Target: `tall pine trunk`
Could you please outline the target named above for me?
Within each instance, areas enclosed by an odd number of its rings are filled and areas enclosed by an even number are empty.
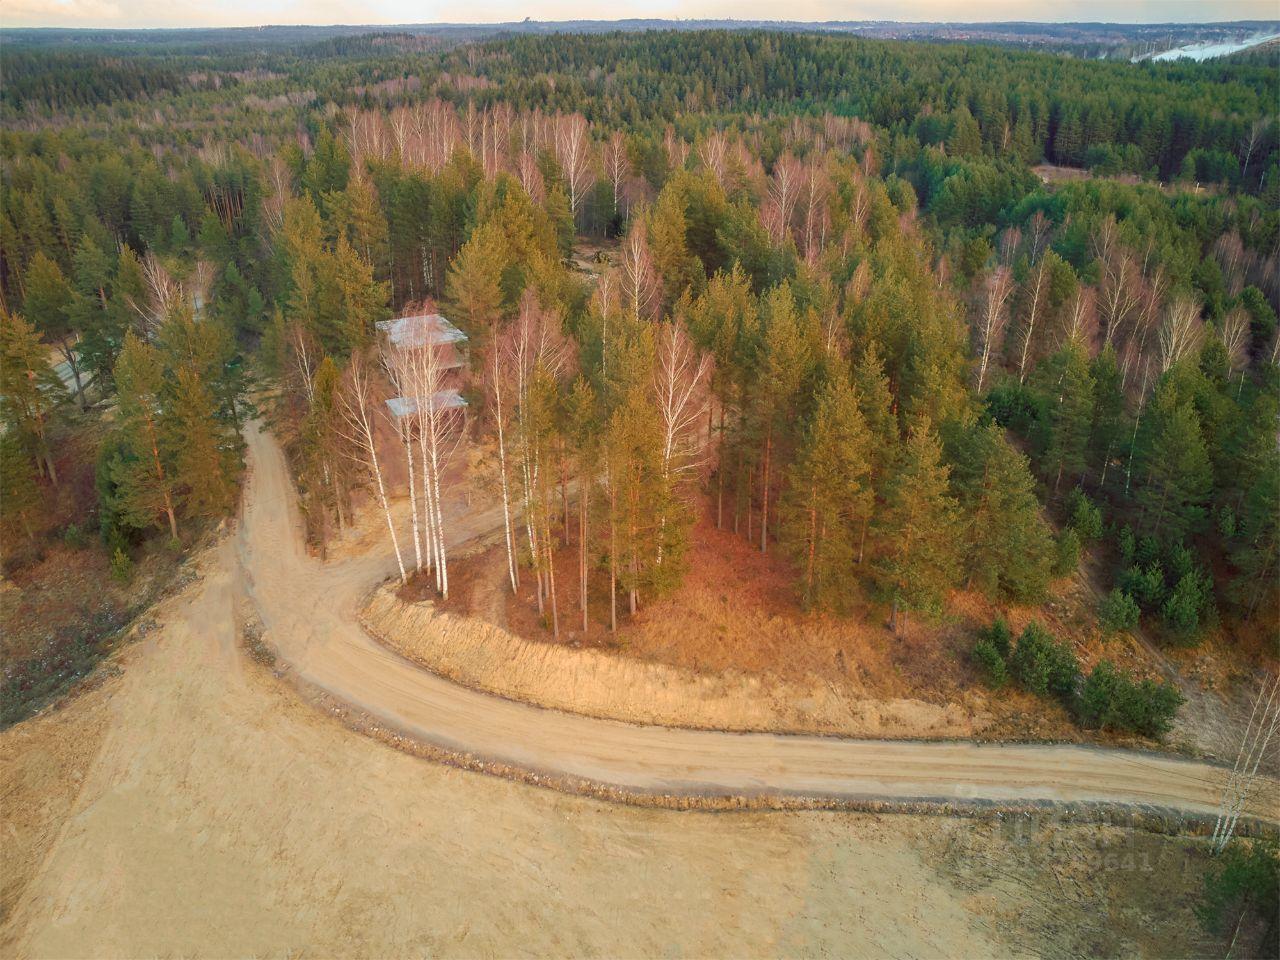
[[[610,553],[610,629],[615,635],[617,631],[617,549],[616,526],[616,493],[611,484],[610,489],[610,516],[609,521]]]
[[[580,492],[579,556],[580,562],[580,587],[582,623],[582,629],[585,635],[588,629],[588,492],[589,488],[588,479],[584,476],[581,481],[582,488]]]
[[[760,548],[762,553],[767,552],[768,532],[768,518],[770,491],[770,467],[772,440],[772,429],[770,428],[766,435],[762,479],[761,534],[761,543]]]

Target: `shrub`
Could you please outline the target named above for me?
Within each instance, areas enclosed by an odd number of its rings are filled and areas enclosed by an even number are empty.
[[[1132,529],[1127,525],[1120,528],[1116,533],[1117,546],[1121,559],[1121,565],[1126,567],[1132,564],[1136,548],[1136,542]]]
[[[1121,725],[1125,728],[1152,738],[1162,737],[1171,729],[1173,721],[1184,699],[1173,684],[1145,679],[1135,685],[1131,681],[1125,690],[1121,705]]]
[[[1181,543],[1170,548],[1168,555],[1168,564],[1169,578],[1175,582],[1196,569],[1195,559],[1192,553]]]
[[[1100,509],[1078,488],[1072,491],[1068,499],[1068,508],[1070,515],[1070,526],[1077,534],[1082,544],[1091,543],[1101,538],[1103,531],[1103,523]]]
[[[1077,718],[1082,725],[1094,728],[1113,726],[1117,717],[1117,705],[1120,698],[1119,689],[1125,679],[1109,660],[1100,660],[1083,683],[1076,707]]]
[[[1230,540],[1236,535],[1237,529],[1237,519],[1235,513],[1230,506],[1225,505],[1220,508],[1218,515],[1218,531],[1224,540]]]
[[[1067,645],[1056,643],[1048,632],[1034,621],[1023,631],[1009,660],[1009,671],[1019,684],[1029,691],[1043,696],[1052,693],[1068,698],[1074,695],[1080,673],[1077,658]]]
[[[73,523],[68,525],[63,532],[63,540],[66,545],[74,549],[79,549],[84,547],[86,543],[86,538],[79,526]]]
[[[125,551],[117,546],[110,562],[110,570],[112,578],[121,585],[127,584],[133,577],[133,562]]]
[[[1135,548],[1133,560],[1135,564],[1141,567],[1147,567],[1159,563],[1161,558],[1160,544],[1153,538],[1148,535],[1138,540]]]
[[[990,390],[986,398],[987,408],[995,422],[1021,436],[1027,437],[1035,434],[1047,417],[1045,400],[1033,390],[1010,379],[998,384]]]
[[[1162,602],[1166,593],[1163,568],[1157,562],[1145,567],[1133,566],[1128,568],[1121,577],[1120,588],[1137,602],[1142,610],[1152,610],[1158,608]]]
[[[1007,622],[1002,618],[997,618],[982,636],[989,640],[999,654],[1002,660],[1007,660],[1011,652],[1013,644],[1013,638]]]
[[[1067,527],[1057,539],[1053,569],[1054,577],[1063,577],[1074,573],[1078,568],[1081,552],[1081,544],[1080,537],[1073,528]]]
[[[1161,608],[1162,617],[1169,628],[1180,640],[1193,641],[1213,615],[1212,584],[1208,577],[1193,570],[1181,577]]]
[[[1136,601],[1121,589],[1116,588],[1103,600],[1099,613],[1099,620],[1104,630],[1110,633],[1122,632],[1133,628],[1139,622],[1140,610]]]
[[[1156,738],[1167,733],[1183,699],[1174,685],[1146,680],[1136,683],[1107,660],[1101,660],[1083,683],[1076,705],[1077,717],[1084,726],[1125,730]]]
[[[980,635],[975,643],[973,650],[973,659],[984,672],[988,683],[992,687],[998,689],[1006,685],[1008,681],[1008,670],[1004,658],[1000,653],[996,646],[988,636]]]

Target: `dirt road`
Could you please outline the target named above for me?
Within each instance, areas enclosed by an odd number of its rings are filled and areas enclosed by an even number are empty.
[[[356,623],[357,609],[373,585],[390,571],[390,558],[378,554],[323,565],[306,555],[283,454],[270,436],[253,427],[249,433],[249,479],[239,543],[244,582],[265,629],[267,642],[303,679],[387,724],[429,744],[549,775],[583,779],[638,793],[805,796],[851,799],[1049,801],[1150,805],[1207,813],[1216,809],[1226,771],[1214,766],[1150,754],[1072,746],[998,745],[952,742],[875,741],[760,734],[732,734],[629,725],[530,707],[462,688],[414,666],[373,641]],[[490,527],[494,518],[462,510],[449,531],[459,541]],[[1254,812],[1279,820],[1273,783]]]

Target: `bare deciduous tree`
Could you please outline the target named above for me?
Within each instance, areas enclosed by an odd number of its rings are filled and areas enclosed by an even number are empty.
[[[346,375],[346,382],[340,395],[339,402],[343,423],[341,431],[350,451],[359,455],[359,461],[373,476],[395,554],[401,582],[407,582],[407,574],[385,487],[383,475],[377,451],[374,411],[377,401],[373,392],[371,371],[363,356],[358,354],[353,356]]]
[[[623,187],[630,170],[625,138],[621,130],[615,130],[604,145],[602,152],[603,166],[612,188],[612,211],[616,216],[620,211],[620,204],[623,197]]]
[[[1098,304],[1105,343],[1119,344],[1121,336],[1139,304],[1142,287],[1140,270],[1131,252],[1123,246],[1119,234],[1119,229],[1114,217],[1109,215],[1103,222],[1094,241],[1094,252],[1101,268]]]
[[[1008,317],[1006,306],[1013,284],[1011,271],[1005,266],[998,266],[991,271],[984,283],[974,330],[979,360],[976,388],[981,394],[989,366],[994,354],[998,351]]]
[[[709,401],[707,387],[713,363],[711,356],[698,350],[682,326],[676,323],[664,323],[659,326],[656,343],[653,388],[662,428],[661,476],[665,487],[673,486],[681,474],[695,468],[709,438],[697,430]],[[664,538],[660,533],[656,562],[662,564]],[[659,530],[665,533],[667,518],[665,514],[659,518]]]
[[[1169,304],[1159,335],[1160,361],[1161,373],[1166,372],[1184,358],[1198,350],[1203,338],[1203,326],[1200,307],[1196,301],[1180,296]]]
[[[1020,384],[1025,382],[1029,360],[1032,358],[1032,347],[1048,295],[1049,279],[1049,264],[1042,257],[1036,264],[1025,284],[1026,310],[1022,330],[1018,369]]]
[[[636,216],[633,220],[620,252],[620,276],[623,298],[634,321],[650,319],[658,301],[659,285],[647,239],[647,232],[643,216]]]
[[[588,123],[582,115],[575,113],[558,117],[555,126],[555,152],[568,188],[571,212],[576,221],[582,202],[594,179],[591,162],[590,135]]]

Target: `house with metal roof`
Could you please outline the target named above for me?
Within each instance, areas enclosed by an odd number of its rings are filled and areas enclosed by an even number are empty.
[[[375,326],[391,348],[397,350],[413,350],[429,347],[436,351],[441,368],[445,373],[445,387],[434,394],[433,402],[437,410],[466,412],[467,403],[460,393],[461,373],[467,365],[466,335],[442,315],[437,313],[408,315],[379,322]],[[398,423],[418,412],[418,403],[414,397],[392,397],[386,401],[388,410]]]

